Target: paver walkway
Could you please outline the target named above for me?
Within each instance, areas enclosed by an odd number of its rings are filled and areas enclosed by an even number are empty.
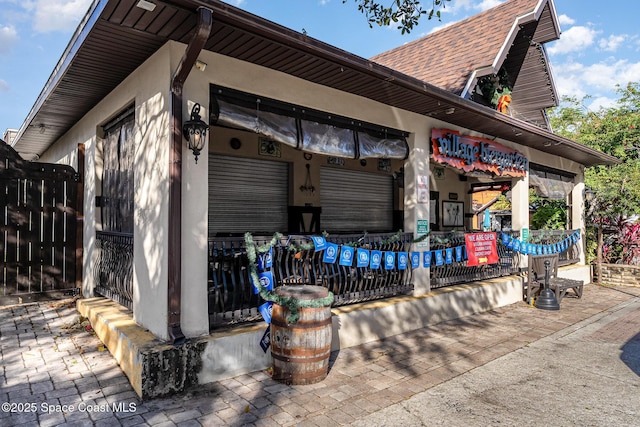
[[[417,330],[413,332],[332,353],[329,376],[321,383],[305,386],[288,386],[272,380],[266,372],[256,372],[209,384],[181,395],[142,402],[137,397],[125,376],[86,322],[80,322],[73,300],[29,304],[0,308],[0,339],[3,371],[0,377],[0,425],[83,426],[174,426],[260,425],[265,426],[309,425],[331,426],[348,424],[413,396],[613,307],[624,301],[640,296],[640,288],[620,287],[616,288],[587,285],[582,299],[564,298],[560,311],[539,310],[520,303]],[[618,323],[608,333],[621,335],[638,329],[639,314],[626,317],[627,327]]]

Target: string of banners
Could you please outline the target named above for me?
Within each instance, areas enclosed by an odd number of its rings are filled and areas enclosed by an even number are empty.
[[[501,233],[502,242],[507,248],[525,255],[543,255],[561,253],[566,251],[571,245],[575,245],[580,239],[580,230],[576,230],[560,242],[548,244],[538,244],[525,242],[503,233]]]

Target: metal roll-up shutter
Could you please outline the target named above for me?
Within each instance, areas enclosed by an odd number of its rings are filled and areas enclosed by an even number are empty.
[[[393,223],[393,185],[391,176],[371,173],[331,168],[320,168],[320,191],[322,212],[321,217],[321,228],[329,232],[382,232],[392,231]]]
[[[248,232],[255,234],[271,234],[275,232],[286,232],[288,223],[287,211],[288,207],[289,170],[288,163],[283,162],[210,155],[209,162],[209,234],[213,236],[220,234],[241,234]]]

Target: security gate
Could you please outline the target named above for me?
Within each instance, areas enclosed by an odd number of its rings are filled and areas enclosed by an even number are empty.
[[[22,159],[10,146],[0,140],[0,296],[13,296],[75,289],[76,275],[76,201],[78,174],[69,166],[56,164],[34,163]]]

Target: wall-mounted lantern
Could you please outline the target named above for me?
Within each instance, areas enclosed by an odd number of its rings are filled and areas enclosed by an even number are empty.
[[[201,153],[204,147],[209,126],[205,122],[201,120],[200,111],[200,104],[196,103],[193,107],[190,116],[190,120],[184,122],[183,127],[183,134],[188,143],[188,147],[194,154],[196,163],[197,163],[198,157]]]

